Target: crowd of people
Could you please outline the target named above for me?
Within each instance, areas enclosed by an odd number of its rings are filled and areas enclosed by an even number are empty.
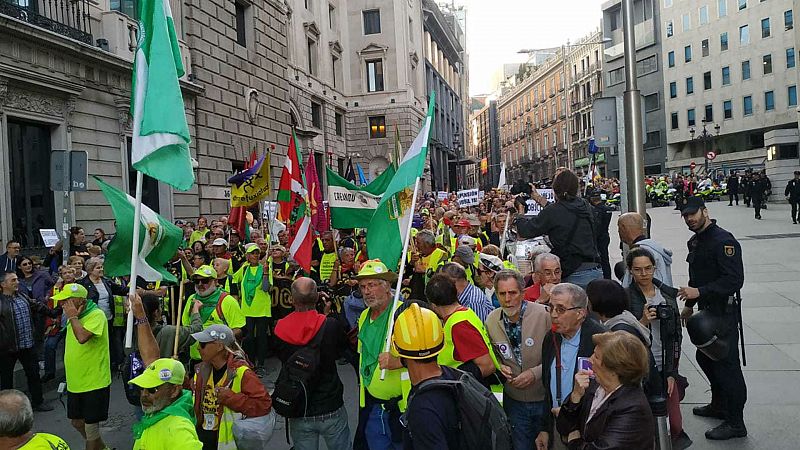
[[[178,281],[175,285],[134,280],[137,295],[128,297],[129,279],[105,277],[102,260],[109,243],[101,229],[88,244],[83,228],[72,229],[67,262],[60,261],[60,245],[44,260],[23,256],[18,242],[8,242],[0,261],[0,351],[0,447],[28,449],[47,441],[55,448],[68,448],[61,438],[33,431],[33,411],[52,410],[42,395],[42,384],[61,377],[56,370],[62,340],[67,396],[67,416],[90,450],[106,449],[99,425],[108,418],[113,373],[122,373],[126,397],[140,419],[133,429],[136,449],[248,449],[247,440],[267,439],[277,414],[285,418],[294,450],[316,449],[322,439],[330,449],[596,449],[653,449],[658,419],[666,417],[673,448],[687,448],[692,441],[683,430],[680,403],[688,384],[679,372],[683,326],[698,349],[697,360],[711,383],[712,401],[692,413],[722,419],[704,437],[724,440],[748,435],[742,416],[747,392],[739,363],[736,294],[744,282],[741,248],[733,236],[715,223],[701,198],[689,197],[679,205],[683,219],[691,231],[688,286],[673,285],[671,252],[650,235],[642,216],[628,212],[618,217],[619,240],[628,247],[622,264],[609,266],[611,210],[605,203],[616,185],[587,186],[570,170],[560,169],[552,179],[553,200],[542,197],[535,186],[520,182],[509,191],[487,190],[477,205],[461,206],[457,196],[424,195],[416,205],[407,259],[394,268],[370,257],[366,229],[319,231],[309,273],[304,273],[287,249],[290,237],[285,228],[272,235],[255,225],[248,237],[242,236],[224,218],[175,222],[184,231],[184,242],[167,267]],[[350,364],[358,379],[358,422],[350,423],[338,366]],[[548,245],[522,257],[531,266],[512,263],[506,243],[545,236]],[[30,399],[14,389],[13,371],[18,360],[24,368]],[[272,393],[264,387],[268,358],[282,361]],[[136,337],[133,351],[124,348],[125,315],[132,310]],[[468,418],[490,426],[466,427]],[[532,204],[538,204],[538,215],[530,214]]]

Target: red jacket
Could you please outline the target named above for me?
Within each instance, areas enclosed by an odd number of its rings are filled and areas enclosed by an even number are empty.
[[[271,398],[253,370],[246,370],[243,375],[241,383],[241,393],[233,394],[224,398],[219,398],[219,404],[248,417],[260,417],[269,413],[271,409]],[[200,421],[203,416],[201,405],[212,369],[209,363],[204,362],[196,365],[192,389],[194,393],[194,409],[195,415]],[[229,381],[239,367],[244,365],[249,366],[246,360],[231,354],[227,363],[229,375]]]

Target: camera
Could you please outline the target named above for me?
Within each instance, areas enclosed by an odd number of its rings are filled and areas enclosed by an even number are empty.
[[[672,308],[668,305],[664,304],[657,305],[648,307],[656,310],[656,318],[662,321],[669,320],[673,318],[673,312]]]

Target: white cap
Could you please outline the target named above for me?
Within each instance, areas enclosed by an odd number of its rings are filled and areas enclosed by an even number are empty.
[[[222,238],[216,238],[212,243],[213,246],[226,246],[226,248],[228,244],[226,240]]]
[[[460,237],[458,241],[459,245],[465,245],[472,246],[476,245],[476,241],[473,237],[466,235],[464,235]]]

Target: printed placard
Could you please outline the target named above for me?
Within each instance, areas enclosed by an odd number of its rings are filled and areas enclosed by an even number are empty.
[[[459,207],[477,206],[479,203],[479,191],[477,188],[459,191],[458,191],[457,195],[458,199]]]
[[[538,215],[543,208],[537,203],[531,199],[527,201],[527,206],[526,215],[530,216],[534,216]],[[555,202],[555,197],[554,193],[552,189],[537,189],[538,193],[544,197],[549,202]]]

